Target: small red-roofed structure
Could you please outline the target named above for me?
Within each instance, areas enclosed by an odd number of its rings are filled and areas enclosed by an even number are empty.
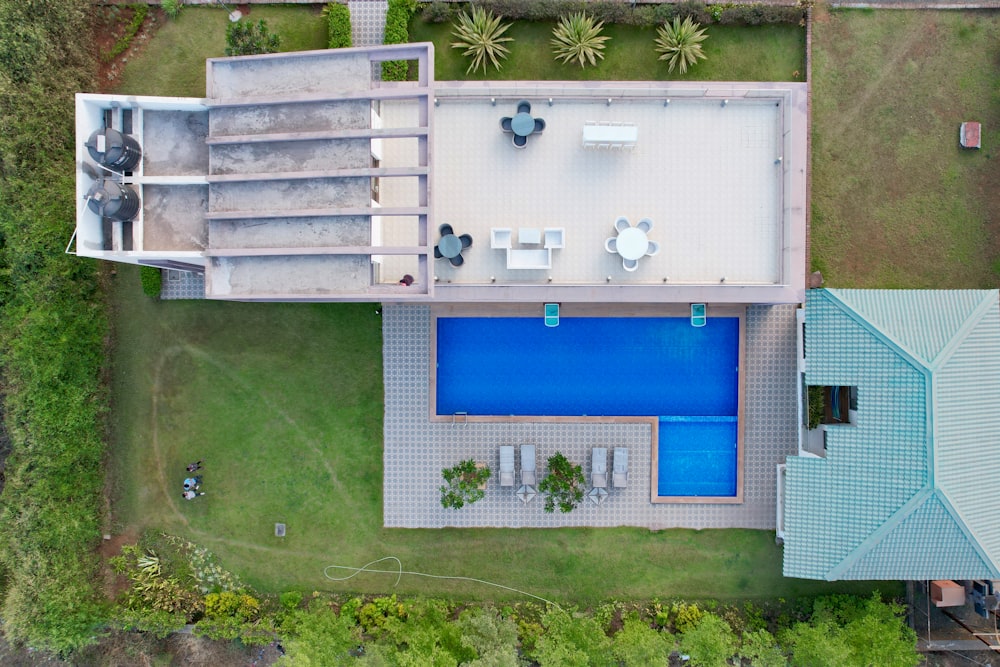
[[[960,129],[960,143],[963,148],[972,148],[977,149],[981,148],[981,126],[979,122],[962,122]]]

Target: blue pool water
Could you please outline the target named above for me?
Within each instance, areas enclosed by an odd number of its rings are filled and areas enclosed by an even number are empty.
[[[437,414],[548,416],[660,416],[659,494],[673,496],[734,495],[736,482],[736,416],[738,412],[739,318],[709,318],[707,326],[695,329],[686,318],[562,318],[558,327],[549,328],[538,318],[438,318],[437,323]]]

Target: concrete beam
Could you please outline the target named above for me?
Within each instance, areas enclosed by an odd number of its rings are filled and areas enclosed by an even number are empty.
[[[403,138],[428,136],[428,127],[413,127],[411,128],[372,128],[338,129],[308,132],[298,132],[251,134],[223,136],[208,136],[205,142],[209,145],[216,145],[283,142],[340,139],[369,138]]]
[[[288,172],[241,173],[235,174],[216,174],[207,176],[207,183],[245,182],[258,181],[289,180],[327,178],[386,177],[414,177],[427,175],[429,168],[425,166],[416,167],[374,167]]]
[[[204,214],[205,219],[212,220],[242,220],[301,217],[360,216],[378,215],[383,216],[412,216],[427,215],[429,209],[423,206],[409,207],[392,207],[374,208],[368,207],[298,209],[212,211]]]

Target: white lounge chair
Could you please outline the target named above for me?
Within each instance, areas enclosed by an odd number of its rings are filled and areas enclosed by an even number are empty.
[[[536,458],[535,445],[531,444],[523,444],[520,446],[521,464],[521,484],[524,486],[536,486]]]
[[[613,464],[613,484],[614,488],[626,488],[628,476],[628,449],[623,447],[618,447],[614,449]]]
[[[607,448],[593,448],[592,453],[592,486],[595,488],[607,488]]]
[[[500,446],[500,487],[514,487],[514,482],[515,465],[514,458],[514,446]]]

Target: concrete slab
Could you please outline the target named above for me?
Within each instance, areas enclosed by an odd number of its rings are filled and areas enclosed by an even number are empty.
[[[347,246],[362,246],[370,244],[371,236],[368,218],[358,216],[286,218],[263,220],[212,221],[209,228],[209,241],[212,248],[293,248]]]
[[[220,183],[212,186],[210,194],[210,210],[214,212],[224,211],[285,210],[337,207],[353,207],[368,206],[370,202],[370,178],[323,178],[318,179],[284,180],[257,182]]]
[[[244,295],[264,300],[270,296],[279,300],[288,295],[320,297],[334,295],[338,293],[358,293],[366,290],[370,282],[371,265],[368,256],[350,255],[331,256],[255,257],[212,258],[206,276],[206,296],[210,298],[239,298]]]
[[[143,110],[143,175],[148,176],[202,176],[207,172],[209,161],[208,148],[205,142],[208,132],[208,112]]]
[[[213,109],[210,118],[210,128],[212,136],[218,136],[288,132],[302,132],[335,129],[354,129],[370,127],[370,107],[367,102],[354,100],[272,106],[268,105],[241,107],[225,107]]]
[[[312,171],[326,171],[363,165],[370,154],[370,142],[366,139],[332,139],[328,140],[318,140],[220,145],[211,146],[210,154],[211,164],[211,174],[247,174],[277,172]]]
[[[208,186],[200,185],[147,185],[142,187],[143,219],[142,227],[143,239],[143,249],[151,251],[203,251],[208,246],[208,229],[204,214],[207,209],[208,195]]]

